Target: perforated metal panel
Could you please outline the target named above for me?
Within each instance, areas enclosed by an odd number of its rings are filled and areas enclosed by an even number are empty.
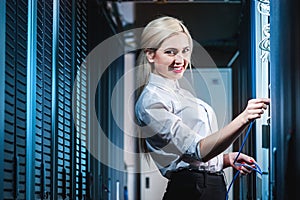
[[[6,1],[6,36],[5,44],[6,48],[5,57],[5,111],[4,122],[5,126],[4,131],[4,182],[3,195],[4,199],[18,198],[23,199],[25,198],[25,188],[26,183],[25,179],[26,167],[26,74],[27,39],[26,35],[27,29],[27,7],[28,5],[26,1],[18,0],[20,1]]]
[[[1,127],[5,131],[1,134],[3,146],[0,153],[4,159],[0,162],[3,182],[0,186],[1,199],[25,199],[30,196],[35,199],[44,199],[48,198],[59,199],[69,198],[74,199],[84,199],[87,195],[86,189],[87,163],[87,153],[84,147],[86,135],[86,117],[87,77],[84,71],[78,75],[80,83],[77,94],[78,102],[75,106],[80,108],[79,116],[80,120],[77,125],[78,129],[76,133],[73,123],[71,97],[73,82],[76,76],[76,72],[84,61],[87,54],[87,12],[86,1],[64,0],[54,2],[59,6],[58,17],[54,19],[55,7],[53,0],[39,1],[29,9],[28,1],[5,1],[5,40],[5,58],[5,68],[1,77],[5,84],[3,88],[3,102],[4,114],[1,118]],[[28,80],[28,67],[34,72],[33,79]],[[27,179],[31,183],[28,189],[34,193],[26,195]],[[32,115],[27,113],[28,104],[33,105]],[[27,47],[30,42],[32,43],[32,54],[28,54]],[[31,95],[32,99],[28,98],[27,92],[29,88],[34,88]],[[28,23],[28,10],[32,10],[31,16],[32,22]],[[32,163],[26,163],[26,158],[30,157],[34,166],[27,167]],[[34,141],[27,142],[28,134],[33,135]],[[53,32],[56,19],[58,23],[58,32]],[[29,29],[31,30],[33,41],[28,40]],[[53,49],[53,44],[57,42],[58,46],[57,51]],[[57,63],[53,63],[54,56],[57,58]],[[34,127],[26,127],[30,123]],[[28,151],[26,156],[26,149],[33,149]],[[26,167],[27,175],[33,177],[26,177]],[[35,65],[30,61],[34,60]]]
[[[6,68],[5,73],[6,77],[5,101],[6,105],[5,110],[5,152],[6,156],[5,163],[5,172],[6,172],[4,181],[7,183],[5,190],[5,191],[9,197],[9,192],[12,192],[11,185],[14,182],[18,187],[21,181],[25,184],[24,178],[25,164],[25,140],[24,142],[26,126],[24,122],[26,119],[26,105],[24,88],[26,88],[26,58],[26,36],[26,21],[22,20],[22,16],[26,16],[26,3],[20,2],[18,5],[13,2],[7,2],[7,19],[12,21],[7,23],[7,39],[6,44],[7,48],[6,55]],[[15,19],[9,18],[17,12],[20,16]],[[20,192],[17,190],[22,190],[24,192],[24,184],[22,188],[18,188],[13,192]]]
[[[1,42],[5,41],[5,57],[1,61],[5,62],[5,67],[0,74],[3,85],[0,89],[1,95],[0,106],[5,112],[0,115],[1,135],[0,144],[4,144],[0,148],[0,181],[0,199],[91,199],[92,191],[105,198],[114,199],[118,196],[123,184],[123,173],[112,169],[95,160],[93,168],[89,168],[90,156],[85,146],[89,141],[87,120],[88,80],[85,60],[88,53],[87,22],[87,0],[67,0],[15,1],[11,0],[5,2],[5,32],[5,38],[1,37]],[[99,115],[103,120],[103,126],[111,141],[122,148],[123,142],[122,130],[118,129],[108,106],[114,86],[122,75],[123,57],[112,66],[101,85],[101,111]],[[123,166],[123,155],[117,155],[105,145],[99,145],[99,149],[113,160],[120,161],[120,166]],[[75,90],[75,101],[72,105],[72,94]],[[79,83],[73,91],[75,78]],[[115,106],[121,106],[121,99]],[[100,179],[99,185],[94,184]],[[76,111],[73,116],[73,106]],[[106,25],[103,29],[109,29]]]
[[[46,198],[50,195],[51,187],[51,153],[52,127],[51,123],[52,99],[52,45],[53,36],[52,34],[53,12],[53,1],[37,1],[37,28],[36,61],[36,105],[35,128],[35,156],[34,154],[35,162],[35,182],[34,189],[36,198]]]
[[[83,64],[87,53],[87,17],[85,1],[71,1],[66,0],[60,1],[59,8],[58,50],[57,55],[58,60],[56,73],[57,77],[57,121],[57,190],[58,198],[75,198],[82,199],[86,194],[87,153],[84,145],[86,134],[86,83],[87,79],[84,70],[76,76],[77,70],[81,67],[86,67]],[[72,99],[73,83],[76,77],[80,81],[79,88],[76,88],[76,105],[74,105],[78,111],[75,116],[81,120],[77,120],[76,130],[74,126],[72,112]]]
[[[90,197],[90,192],[87,186],[88,169],[88,165],[87,161],[88,157],[86,146],[87,140],[87,118],[88,120],[87,111],[87,76],[86,67],[87,45],[87,12],[86,1],[82,0],[80,1],[76,1],[75,10],[75,21],[73,29],[76,34],[74,34],[74,48],[75,52],[74,57],[74,64],[76,67],[76,73],[74,77],[78,82],[76,90],[76,99],[75,103],[76,113],[73,114],[76,119],[75,132],[75,158],[75,183],[76,183],[74,188],[76,197],[80,199]]]

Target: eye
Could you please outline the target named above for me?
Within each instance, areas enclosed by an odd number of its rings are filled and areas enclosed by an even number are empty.
[[[170,56],[174,56],[179,52],[175,49],[168,49],[164,51],[164,53]]]
[[[188,47],[186,48],[184,48],[182,52],[182,53],[186,53],[190,52],[190,48]]]

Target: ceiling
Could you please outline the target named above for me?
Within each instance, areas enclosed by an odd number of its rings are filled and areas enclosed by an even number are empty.
[[[239,27],[242,14],[242,4],[238,1],[232,3],[211,1],[199,2],[165,2],[149,2],[142,1],[144,2],[135,2],[134,11],[135,27],[144,27],[150,20],[155,18],[160,15],[170,15],[181,19],[189,29],[194,40],[201,44],[212,56],[218,66],[225,66],[236,52],[238,48]]]
[[[147,3],[135,3],[135,22],[136,26],[143,26],[152,19],[160,15],[169,15],[177,17],[183,20],[188,27],[194,39],[200,42],[226,39],[227,40],[233,39],[237,36],[239,29],[239,24],[241,13],[241,4],[239,3],[170,3]]]

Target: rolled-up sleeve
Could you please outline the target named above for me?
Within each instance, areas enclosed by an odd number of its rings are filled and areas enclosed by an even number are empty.
[[[142,124],[142,129],[143,137],[146,137],[147,144],[151,146],[150,149],[159,151],[165,154],[175,154],[179,156],[185,155],[197,160],[201,160],[200,156],[199,147],[199,142],[202,138],[202,137],[186,125],[180,117],[176,115],[172,112],[173,108],[171,102],[165,101],[160,98],[161,97],[153,96],[150,98],[143,98],[136,106],[135,110],[138,121]]]

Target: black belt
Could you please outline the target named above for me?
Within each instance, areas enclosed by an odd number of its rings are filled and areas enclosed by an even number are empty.
[[[204,170],[194,169],[187,169],[190,171],[200,173],[205,173],[209,175],[222,176],[224,175],[224,172],[222,171],[217,171],[213,172]]]
[[[204,173],[208,175],[221,176],[225,175],[224,174],[224,171],[223,170],[219,171],[212,172],[210,171],[204,170],[193,168],[181,168],[175,171],[175,173],[176,173],[184,171],[187,171],[199,173],[203,173],[204,175]]]
[[[185,176],[189,174],[192,176],[196,175],[203,175],[204,181],[204,185],[206,188],[206,183],[208,178],[213,178],[213,177],[217,178],[217,177],[224,178],[225,183],[226,185],[225,175],[223,170],[214,172],[209,171],[205,170],[190,168],[180,168],[172,173],[171,178],[175,178],[179,176]]]

